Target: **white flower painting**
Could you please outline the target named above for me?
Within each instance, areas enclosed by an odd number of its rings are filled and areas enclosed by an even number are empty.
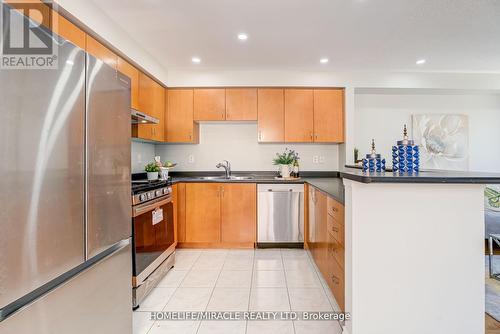
[[[469,156],[468,133],[469,129],[468,122],[468,118],[466,115],[446,114],[420,114],[418,115],[413,115],[413,133],[415,144],[420,145],[420,163],[421,169],[462,170],[468,170],[469,166]]]

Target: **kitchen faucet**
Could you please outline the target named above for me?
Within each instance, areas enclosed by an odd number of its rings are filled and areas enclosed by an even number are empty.
[[[228,160],[223,160],[223,162],[216,165],[216,168],[221,168],[221,167],[225,169],[225,178],[229,179],[231,176],[231,165]],[[225,161],[225,165],[224,163]]]

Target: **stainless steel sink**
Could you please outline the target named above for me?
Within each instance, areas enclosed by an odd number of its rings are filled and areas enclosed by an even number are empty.
[[[228,178],[227,178],[223,176],[199,176],[201,177],[196,177],[196,179],[203,180],[245,180],[250,180],[254,179],[254,176],[231,176]]]
[[[230,176],[230,179],[233,180],[251,180],[255,178],[252,176]]]

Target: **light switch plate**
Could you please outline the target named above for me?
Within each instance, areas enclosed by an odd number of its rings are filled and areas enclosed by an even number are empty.
[[[189,163],[193,163],[195,162],[195,158],[194,155],[190,154],[188,157],[188,161]]]
[[[319,157],[317,156],[313,156],[313,163],[317,164],[318,162],[319,164]]]

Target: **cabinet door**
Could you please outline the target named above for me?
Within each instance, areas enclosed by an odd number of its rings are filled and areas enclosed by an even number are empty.
[[[193,89],[169,89],[167,92],[167,104],[168,102],[167,113],[166,138],[167,142],[176,142],[197,143],[199,140],[198,131],[198,124],[195,124],[193,118]]]
[[[285,138],[284,133],[284,121],[285,117],[284,110],[284,90],[275,88],[258,88],[258,142],[284,142]]]
[[[87,52],[94,56],[115,69],[117,68],[117,55],[109,49],[92,37],[86,34],[86,48]]]
[[[239,120],[243,121],[248,120],[257,120],[257,88],[227,88],[226,91],[226,120]]]
[[[313,142],[313,89],[285,89],[285,142]]]
[[[150,140],[159,141],[164,141],[165,123],[165,89],[160,85],[144,73],[140,72],[139,75],[139,110],[159,120],[159,124],[137,124],[137,137]]]
[[[256,237],[256,184],[232,184],[226,183],[222,185],[222,221],[221,219],[222,242],[232,244],[238,243],[242,244],[246,243],[248,247],[253,247]]]
[[[212,121],[225,120],[225,89],[223,88],[208,89],[202,88],[204,89],[194,89],[194,121]]]
[[[221,183],[186,183],[186,229],[185,234],[186,242],[198,242],[219,243],[220,239],[221,203],[220,199]]]
[[[86,49],[86,35],[84,31],[80,29],[75,25],[54,11],[52,11],[52,16],[54,24],[53,31],[60,36],[77,46],[84,50]]]
[[[343,119],[344,109],[344,89],[314,89],[314,142],[344,142],[344,123]]]
[[[118,57],[117,70],[129,77],[131,81],[131,108],[138,110],[139,106],[138,99],[139,101],[139,70],[129,63],[120,57]]]
[[[315,193],[316,200],[315,205],[315,223],[316,227],[315,231],[316,247],[316,256],[315,260],[321,273],[325,276],[328,276],[327,251],[328,253],[327,244],[327,199],[326,195],[321,192],[316,190]]]

